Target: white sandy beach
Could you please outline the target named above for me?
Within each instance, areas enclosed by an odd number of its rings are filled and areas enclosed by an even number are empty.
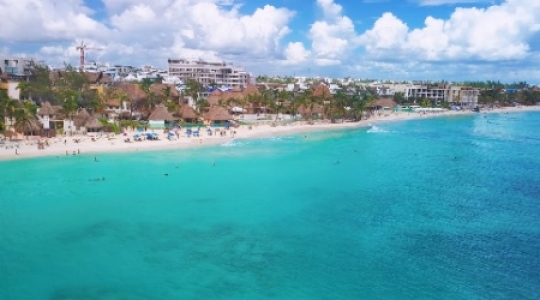
[[[328,122],[310,125],[305,122],[298,122],[285,126],[255,125],[251,129],[246,125],[229,129],[225,136],[217,135],[208,135],[202,127],[200,137],[187,137],[182,133],[178,139],[168,140],[162,130],[155,130],[159,134],[160,140],[133,141],[133,135],[137,132],[128,132],[118,135],[112,139],[107,138],[106,133],[92,141],[92,137],[79,135],[68,137],[43,138],[35,137],[25,137],[21,140],[11,141],[0,145],[0,160],[9,160],[42,156],[59,156],[113,152],[122,152],[155,150],[178,149],[193,147],[202,147],[210,145],[222,144],[234,139],[254,138],[293,134],[305,132],[320,131],[368,126],[387,121],[394,121],[407,120],[457,115],[476,114],[470,111],[447,111],[443,113],[426,113],[428,114],[402,112],[385,115],[375,116],[359,122],[349,122],[332,124]],[[530,106],[526,107],[513,107],[484,110],[480,113],[505,113],[531,111],[540,111],[540,106]],[[43,149],[38,149],[38,141],[49,144]],[[123,141],[127,138],[131,138],[130,144]]]

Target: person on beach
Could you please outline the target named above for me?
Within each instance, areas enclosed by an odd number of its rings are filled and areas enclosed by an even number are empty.
[[[66,152],[66,156],[68,156],[69,155],[67,149]]]
[[[78,149],[77,152],[77,154],[80,154],[80,149]]]
[[[67,139],[64,140],[64,145],[68,144],[67,143]]]
[[[15,154],[18,155],[20,155],[18,153],[18,149],[15,149]]]

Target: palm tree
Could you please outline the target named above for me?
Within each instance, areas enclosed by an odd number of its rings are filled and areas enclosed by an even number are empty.
[[[276,117],[275,122],[276,120],[277,122],[278,116],[282,111],[284,107],[284,102],[289,101],[291,94],[288,92],[284,90],[280,90],[275,93],[275,98],[273,102],[273,109],[276,114]]]
[[[2,92],[0,92],[0,108],[3,113],[4,121],[9,118],[10,122],[10,125],[13,126],[14,124],[14,119],[16,110],[20,107],[20,103],[16,100],[8,97],[7,95]]]
[[[194,79],[188,79],[184,93],[192,99],[195,105],[199,111],[200,113],[200,105],[198,104],[200,93],[203,89],[203,87],[201,83]]]
[[[261,99],[261,95],[259,94],[251,93],[244,97],[244,101],[246,106],[250,106],[253,108],[255,107],[257,103],[260,103]]]
[[[31,89],[31,85],[29,82],[25,81],[20,81],[17,86],[16,89],[19,90],[20,94],[20,99],[31,99],[31,95],[30,91]]]
[[[362,90],[359,86],[352,87],[351,95],[348,99],[348,106],[351,108],[350,111],[354,120],[361,120],[364,113],[374,100],[373,100],[372,96],[369,95],[367,91]]]
[[[319,97],[318,97],[314,95],[314,91],[313,87],[308,89],[304,90],[299,96],[298,100],[300,100],[299,106],[304,106],[305,109],[309,119],[311,122],[313,119],[313,112],[315,105],[319,104]]]
[[[62,103],[62,110],[65,115],[69,118],[70,122],[70,126],[73,126],[73,115],[78,109],[77,99],[79,94],[75,92],[71,92],[67,94]],[[70,133],[70,135],[73,131],[72,127]]]
[[[25,107],[20,107],[15,110],[14,117],[15,121],[14,126],[16,130],[24,134],[29,131],[31,132],[31,135],[33,135],[33,130],[35,126],[36,118],[34,114],[28,109]]]

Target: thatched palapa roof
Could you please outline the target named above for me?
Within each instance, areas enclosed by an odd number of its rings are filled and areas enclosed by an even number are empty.
[[[313,92],[313,96],[324,98],[331,98],[332,96],[328,86],[327,86],[323,84],[319,84],[314,90]]]
[[[53,108],[49,102],[45,101],[46,102],[43,102],[40,109],[39,108],[38,115],[44,116],[42,115],[54,115],[56,112],[54,108]]]
[[[178,111],[178,114],[184,119],[197,119],[197,115],[195,111],[191,106],[187,105],[181,105]]]
[[[74,116],[73,120],[76,127],[83,127],[91,117],[89,113],[83,108]]]
[[[28,132],[35,131],[33,132],[38,131],[42,128],[42,124],[35,119],[31,120],[27,123],[23,124],[23,131]]]
[[[213,106],[205,116],[205,120],[214,121],[228,121],[233,119],[233,118],[226,108],[217,106]]]
[[[148,118],[148,120],[155,121],[171,121],[175,119],[165,106],[161,105],[157,105],[153,112],[152,112]]]
[[[303,115],[322,114],[324,114],[324,107],[321,105],[317,104],[313,106],[313,109],[310,108],[303,105],[300,105],[298,108],[298,112]]]
[[[89,118],[85,124],[85,127],[89,129],[98,129],[103,127],[103,126],[99,121],[97,118],[92,117],[90,118]]]
[[[115,99],[109,99],[107,102],[107,106],[110,107],[120,107],[121,105],[120,106],[120,101]]]
[[[207,100],[207,101],[210,106],[219,105],[219,101],[223,98],[222,97],[223,92],[219,90],[216,89],[210,94]]]
[[[135,101],[137,100],[144,99],[146,96],[145,92],[142,90],[138,84],[129,83],[119,84],[118,89],[119,89],[123,90],[131,101]]]
[[[387,107],[392,108],[396,107],[397,104],[396,103],[391,97],[382,97],[384,98],[380,98],[371,106],[376,107]]]
[[[241,100],[245,98],[250,95],[260,95],[259,89],[254,85],[248,85],[245,89],[241,90],[236,87],[231,91],[227,91],[215,90],[210,94],[207,100],[210,106],[220,105],[220,102],[225,103],[230,100]]]
[[[166,96],[167,88],[169,91],[169,97],[173,97],[177,98],[181,95],[180,94],[173,84],[153,83],[150,87],[150,91],[155,94],[163,96]]]

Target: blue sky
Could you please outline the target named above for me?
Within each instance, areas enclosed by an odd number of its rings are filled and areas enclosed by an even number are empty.
[[[174,57],[222,60],[242,65],[255,74],[371,78],[405,80],[493,80],[510,81],[525,80],[531,83],[540,83],[540,70],[536,67],[540,61],[540,0],[477,0],[287,0],[156,0],[151,2],[143,0],[20,0],[16,1],[3,1],[1,5],[10,13],[5,15],[0,32],[0,55],[23,56],[41,59],[52,65],[79,63],[75,46],[82,41],[91,46],[102,48],[102,51],[88,50],[88,59],[115,64],[138,65],[149,64],[165,69],[167,58]]]

